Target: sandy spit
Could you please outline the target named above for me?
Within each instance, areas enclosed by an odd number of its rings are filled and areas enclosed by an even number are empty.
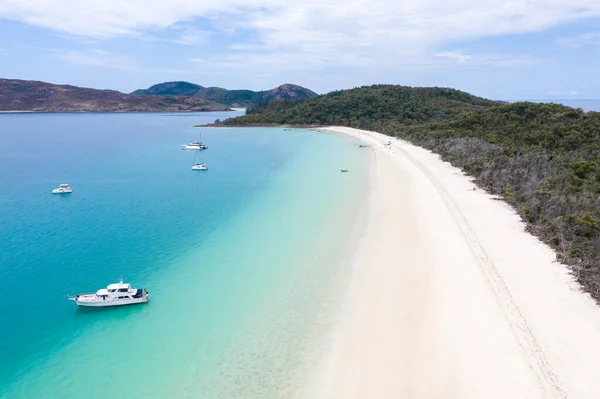
[[[455,398],[600,398],[600,309],[575,283],[564,266],[556,263],[554,251],[524,231],[524,225],[512,209],[475,186],[467,176],[429,151],[377,133],[341,127],[320,129],[349,135],[369,145],[374,157],[368,226],[355,254],[353,277],[321,365],[316,370],[309,397],[318,399]]]
[[[10,111],[0,111],[0,115],[2,113],[31,113],[36,111],[20,110],[12,110]]]

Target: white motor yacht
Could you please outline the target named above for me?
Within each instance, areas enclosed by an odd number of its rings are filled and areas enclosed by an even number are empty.
[[[60,184],[60,186],[52,191],[53,194],[63,194],[72,193],[73,190],[72,189],[68,184]]]
[[[193,165],[191,169],[194,170],[208,170],[208,168],[206,164],[202,163],[200,164]]]
[[[149,295],[145,288],[143,289],[139,289],[131,288],[131,284],[125,284],[122,280],[118,283],[108,285],[106,289],[100,289],[94,294],[82,294],[71,297],[68,299],[75,301],[79,306],[98,307],[102,307],[126,305],[142,303],[146,303],[149,299]]]
[[[204,150],[208,148],[207,146],[199,142],[193,142],[191,143],[190,143],[182,145],[182,148],[188,150]]]

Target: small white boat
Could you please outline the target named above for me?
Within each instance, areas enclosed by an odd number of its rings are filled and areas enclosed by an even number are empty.
[[[60,184],[60,186],[52,191],[53,194],[63,194],[72,193],[73,190],[72,189],[68,184]]]
[[[188,150],[204,150],[208,148],[208,147],[200,142],[193,142],[191,143],[190,143],[182,145],[182,148]]]
[[[198,163],[198,159],[197,161],[198,155],[200,153],[196,152],[194,155],[193,166],[190,168],[193,170],[208,170],[208,168],[206,164],[204,163]]]
[[[131,284],[125,284],[122,280],[118,283],[108,285],[106,289],[100,289],[94,294],[82,294],[71,297],[68,299],[75,301],[79,306],[96,307],[102,307],[128,305],[132,304],[145,303],[149,301],[149,295],[145,288],[143,289],[139,289],[131,288]]]

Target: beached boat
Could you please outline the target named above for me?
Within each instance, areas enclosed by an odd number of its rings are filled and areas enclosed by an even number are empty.
[[[79,306],[96,307],[102,307],[128,305],[132,304],[145,303],[149,301],[149,295],[145,288],[143,289],[138,289],[132,288],[130,284],[125,284],[122,280],[118,283],[108,285],[106,289],[101,289],[95,293],[77,295],[73,297],[69,297],[69,300],[75,301]]]
[[[193,142],[191,143],[190,143],[182,145],[182,149],[191,150],[204,150],[208,148],[207,146],[199,142]]]
[[[68,184],[60,184],[59,187],[53,190],[52,191],[53,194],[65,194],[72,193],[73,190],[72,189]]]

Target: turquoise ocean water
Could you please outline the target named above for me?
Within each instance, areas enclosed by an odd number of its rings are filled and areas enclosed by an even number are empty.
[[[348,137],[305,130],[261,129],[197,129],[191,125],[234,115],[230,113],[197,114],[0,114],[0,249],[0,398],[97,398],[115,395],[131,398],[291,398],[318,358],[320,336],[328,327],[336,302],[335,291],[344,285],[348,265],[344,262],[364,209],[370,155]],[[68,294],[96,291],[121,277],[135,287],[146,287],[151,295],[149,304],[105,309],[82,309],[66,299]],[[191,171],[194,152],[180,150],[179,145],[197,139],[200,132],[209,149],[202,152],[199,161],[208,163],[209,171]],[[66,181],[75,191],[69,196],[51,195],[51,189]],[[350,173],[339,173],[339,168],[350,168]]]

